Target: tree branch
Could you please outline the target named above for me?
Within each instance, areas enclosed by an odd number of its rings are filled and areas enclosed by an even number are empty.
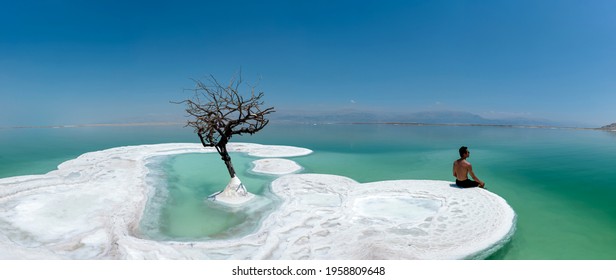
[[[241,93],[242,78],[241,71],[232,78],[227,86],[223,86],[213,75],[209,75],[207,84],[194,79],[195,85],[193,98],[173,103],[186,105],[186,111],[193,119],[188,121],[186,126],[193,127],[198,135],[203,146],[225,146],[234,135],[253,134],[264,128],[270,122],[266,118],[268,114],[275,112],[273,107],[261,109],[264,104],[262,100],[264,93],[260,92],[256,93],[256,87],[249,85],[247,97]],[[225,147],[218,152],[226,151]]]

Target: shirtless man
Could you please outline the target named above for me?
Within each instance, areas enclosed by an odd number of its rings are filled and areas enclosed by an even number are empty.
[[[478,186],[484,189],[485,183],[476,177],[472,169],[472,165],[466,159],[471,155],[467,147],[463,146],[459,149],[460,159],[453,162],[453,176],[456,177],[456,185],[463,188],[477,187]],[[468,172],[475,181],[468,179]]]

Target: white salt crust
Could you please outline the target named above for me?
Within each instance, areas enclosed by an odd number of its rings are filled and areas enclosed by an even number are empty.
[[[292,160],[275,158],[267,158],[253,161],[254,166],[252,171],[258,173],[276,175],[284,175],[294,173],[303,170],[301,166]]]
[[[240,207],[245,204],[250,202],[252,199],[256,197],[255,195],[247,191],[247,190],[237,176],[234,176],[230,181],[223,191],[209,196],[207,199],[220,203],[227,206],[234,207]]]
[[[239,238],[201,242],[163,242],[139,238],[138,227],[149,193],[153,191],[146,181],[148,159],[155,156],[199,152],[216,152],[194,144],[161,144],[117,148],[85,154],[60,165],[57,170],[43,175],[22,176],[0,179],[0,252],[0,259],[445,259],[484,258],[505,243],[514,231],[515,213],[503,199],[484,189],[458,189],[443,181],[390,181],[360,184],[348,178],[330,175],[308,174],[294,174],[281,177],[272,183],[272,192],[281,198],[282,203],[278,209],[266,218],[255,232]],[[236,143],[229,145],[230,152],[246,152],[257,157],[279,157],[307,155],[311,150],[294,147]],[[264,172],[279,173],[278,168]]]

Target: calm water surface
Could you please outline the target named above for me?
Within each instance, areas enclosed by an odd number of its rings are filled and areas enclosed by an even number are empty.
[[[488,189],[506,199],[518,215],[517,230],[511,242],[490,258],[497,259],[616,259],[616,182],[616,134],[610,132],[582,130],[484,127],[363,125],[272,125],[254,136],[233,138],[234,141],[300,146],[315,150],[314,155],[292,158],[305,168],[304,172],[342,175],[363,182],[397,179],[419,179],[452,180],[451,166],[461,145],[469,146],[475,173],[487,183]],[[242,235],[257,225],[253,216],[262,217],[276,205],[276,198],[267,196],[267,185],[275,178],[250,174],[251,161],[255,159],[242,154],[232,154],[233,160],[240,177],[250,190],[266,197],[254,210],[232,213],[203,202],[203,198],[225,185],[228,180],[224,165],[216,155],[187,155],[156,159],[150,164],[159,187],[149,204],[142,227],[147,236],[158,239],[194,240]],[[45,173],[53,169],[60,163],[86,152],[119,146],[175,142],[198,142],[191,129],[169,126],[165,127],[107,127],[44,129],[0,129],[0,177]]]

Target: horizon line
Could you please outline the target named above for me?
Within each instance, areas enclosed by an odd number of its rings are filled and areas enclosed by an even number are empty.
[[[296,121],[272,120],[272,123],[283,124],[325,125],[395,125],[418,126],[467,126],[490,127],[517,128],[532,128],[555,129],[568,129],[591,130],[598,130],[613,131],[615,130],[603,129],[600,127],[581,127],[567,126],[545,125],[532,125],[510,124],[491,124],[469,123],[437,123],[415,122],[306,122]],[[70,128],[99,127],[134,127],[157,126],[166,126],[185,125],[185,122],[129,122],[125,123],[107,123],[56,125],[37,125],[15,126],[8,126],[0,127],[0,129],[32,129],[51,128],[55,129]]]

